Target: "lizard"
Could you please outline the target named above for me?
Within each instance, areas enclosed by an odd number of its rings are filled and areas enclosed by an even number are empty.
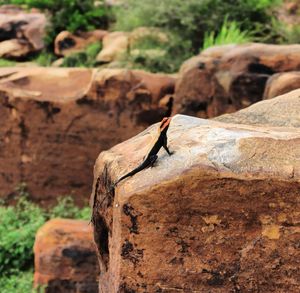
[[[121,181],[128,177],[130,177],[143,170],[151,166],[152,167],[157,159],[159,150],[163,147],[169,155],[170,157],[173,153],[174,152],[170,152],[167,145],[167,131],[169,127],[171,121],[171,117],[164,117],[160,123],[159,128],[158,137],[143,162],[137,167],[128,173],[121,177],[114,183],[113,187],[117,187],[115,186]]]
[[[169,125],[171,121],[171,117],[164,117],[161,122],[158,131],[158,136],[148,154],[142,163],[137,167],[130,172],[119,178],[115,183],[110,186],[109,192],[113,192],[118,183],[126,178],[134,175],[142,170],[154,165],[154,164],[158,157],[157,155],[162,146],[165,149],[169,156],[170,156],[174,153],[169,151],[167,144],[167,131],[169,127]],[[94,211],[95,205],[96,200],[95,202],[96,197],[97,187],[95,187],[95,191],[92,198],[91,203]],[[94,223],[93,216],[89,222]],[[105,200],[105,196],[104,198],[100,204]]]

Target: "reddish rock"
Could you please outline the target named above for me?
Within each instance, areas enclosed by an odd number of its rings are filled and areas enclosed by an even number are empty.
[[[168,130],[169,148],[176,152],[170,157],[162,150],[159,154],[156,166],[142,171],[120,183],[114,191],[110,186],[119,177],[135,167],[143,160],[152,138],[157,131],[157,123],[140,134],[99,155],[94,170],[94,188],[91,199],[93,206],[94,233],[97,244],[101,269],[99,284],[99,292],[226,292],[299,292],[299,253],[297,244],[300,240],[298,228],[300,201],[300,129],[295,127],[282,127],[242,125],[201,119],[182,115],[175,115]],[[107,238],[107,246],[98,241]]]
[[[101,30],[93,30],[95,31],[77,33],[75,35],[67,31],[63,31],[56,36],[55,41],[55,54],[61,56],[67,56],[74,53],[82,51],[86,48],[91,44],[99,42],[101,42],[103,38],[107,33],[107,31]]]
[[[37,11],[25,12],[14,6],[5,6],[0,9],[0,57],[13,58],[24,58],[30,54],[41,50],[44,46],[43,40],[47,21],[45,15]]]
[[[176,112],[206,118],[211,118],[226,113],[234,112],[252,104],[262,99],[266,83],[269,77],[278,72],[283,72],[297,70],[300,68],[300,45],[278,45],[256,44],[236,45],[229,45],[216,47],[205,50],[198,56],[192,58],[183,64],[180,73],[176,86],[175,102],[176,108]]]
[[[46,286],[45,293],[49,293],[53,292],[60,293],[71,292],[78,293],[88,293],[98,292],[97,285],[98,281],[99,269],[93,237],[92,230],[87,221],[60,219],[54,219],[49,221],[37,231],[34,247],[35,261],[35,266],[34,283],[35,287],[42,286]]]
[[[164,95],[173,94],[175,79],[166,75],[152,74],[141,71],[52,68],[1,68],[0,73],[0,181],[1,188],[0,197],[9,200],[16,186],[21,182],[26,183],[34,201],[45,204],[55,201],[58,196],[72,195],[78,205],[88,201],[92,183],[91,174],[95,159],[100,152],[134,135],[149,125],[161,119],[165,114],[167,110],[166,104],[160,102]]]
[[[289,92],[300,88],[300,72],[295,71],[295,72],[291,71],[293,72],[287,72],[275,74],[271,76],[268,80],[264,93],[264,99],[269,99]]]

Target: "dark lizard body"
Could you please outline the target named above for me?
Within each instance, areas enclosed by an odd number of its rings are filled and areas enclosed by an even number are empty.
[[[170,156],[172,154],[169,150],[167,146],[167,132],[171,119],[172,118],[164,118],[161,122],[159,130],[159,134],[158,138],[146,157],[144,161],[136,168],[134,169],[130,172],[118,179],[114,185],[115,186],[121,181],[128,177],[132,176],[146,168],[153,166],[158,157],[157,155],[160,149],[163,147]]]

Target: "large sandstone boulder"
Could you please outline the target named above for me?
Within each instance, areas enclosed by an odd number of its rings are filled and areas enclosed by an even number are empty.
[[[22,59],[31,54],[41,50],[44,46],[43,38],[44,38],[45,29],[47,22],[45,15],[37,11],[26,12],[14,6],[2,6],[0,9],[0,57]]]
[[[35,287],[45,287],[45,293],[49,293],[53,292],[58,293],[89,293],[98,292],[97,285],[98,281],[99,269],[91,226],[89,226],[87,221],[60,219],[54,219],[49,221],[37,231],[34,247],[35,261],[35,266],[34,283]]]
[[[167,101],[164,96],[173,93],[175,79],[166,75],[152,74],[141,71],[52,68],[1,68],[0,75],[0,197],[9,201],[14,193],[15,187],[21,182],[25,182],[34,200],[42,204],[47,204],[56,200],[57,196],[72,195],[78,204],[88,201],[92,183],[91,174],[94,162],[99,152],[108,148],[136,134],[149,125],[160,120],[168,110]]]
[[[91,198],[93,209],[94,232],[99,254],[101,269],[98,292],[259,292],[299,292],[298,260],[300,235],[297,226],[299,222],[300,172],[300,129],[287,124],[283,127],[241,125],[201,119],[177,114],[172,120],[168,131],[169,147],[175,153],[170,157],[161,150],[156,166],[142,171],[120,183],[116,189],[112,189],[112,183],[141,162],[157,129],[157,125],[99,155],[94,170],[94,188]],[[107,239],[106,246],[101,240]]]
[[[248,106],[258,101],[262,100],[267,80],[275,73],[282,72],[299,70],[300,66],[300,45],[277,45],[257,44],[256,43],[241,45],[228,45],[210,48],[203,51],[200,55],[187,60],[182,66],[176,86],[176,93],[175,98],[176,112],[205,118],[209,118],[217,116],[221,114],[233,112],[240,109]]]
[[[107,33],[107,31],[101,30],[93,30],[95,31],[77,33],[76,35],[73,34],[67,31],[63,31],[56,36],[54,44],[55,50],[55,54],[59,56],[68,56],[68,55],[83,51],[85,49],[90,45],[94,43],[101,42],[103,38]]]
[[[269,99],[289,92],[293,90],[298,89],[300,88],[300,71],[290,71],[292,72],[287,72],[275,74],[273,75],[268,79],[264,93],[264,99]]]

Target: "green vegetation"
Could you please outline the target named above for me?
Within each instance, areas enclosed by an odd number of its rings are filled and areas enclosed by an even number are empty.
[[[96,57],[102,48],[101,43],[95,43],[88,46],[85,51],[81,52],[75,53],[64,58],[62,65],[62,67],[94,67],[96,63]]]
[[[300,26],[285,26],[276,18],[275,11],[282,4],[282,0],[170,0],[125,0],[123,4],[112,7],[104,4],[104,0],[97,1],[91,0],[68,0],[64,1],[50,0],[0,0],[0,4],[16,4],[29,8],[35,7],[43,11],[50,16],[50,20],[46,38],[47,48],[33,61],[43,66],[48,66],[57,59],[53,52],[53,42],[58,33],[63,30],[67,30],[73,33],[98,29],[106,29],[124,31],[131,31],[140,27],[149,27],[158,29],[164,34],[168,36],[168,41],[164,42],[148,36],[141,38],[139,42],[130,47],[127,52],[114,66],[143,69],[155,72],[164,72],[171,73],[177,71],[184,60],[198,53],[200,49],[215,45],[234,43],[242,43],[252,41],[275,43],[295,43],[300,41]],[[71,55],[63,59],[61,67],[96,67],[95,57],[102,47],[98,44],[94,44],[86,50]],[[2,63],[0,59],[0,67]]]
[[[52,45],[54,40],[58,33],[64,30],[67,30],[73,33],[77,31],[87,31],[95,29],[104,29],[108,28],[109,21],[111,20],[112,15],[109,8],[105,5],[103,0],[98,1],[90,0],[66,0],[62,1],[54,0],[2,0],[0,4],[11,4],[22,5],[28,8],[37,8],[48,13],[50,17],[51,23],[48,28],[46,39],[46,44]]]
[[[241,31],[241,30],[237,22],[233,21],[229,23],[226,18],[218,34],[216,36],[215,31],[209,32],[211,33],[206,32],[204,36],[203,49],[213,46],[231,44],[240,44],[248,42],[252,42],[253,38],[250,32],[246,31]]]
[[[54,54],[45,50],[43,50],[36,58],[32,60],[34,62],[41,66],[51,66],[52,62],[54,62],[56,58]]]
[[[155,72],[159,71],[168,72],[176,72],[179,68],[183,61],[193,55],[198,53],[200,48],[206,48],[210,46],[233,43],[242,43],[254,40],[261,41],[270,41],[274,39],[274,33],[271,34],[272,27],[272,9],[282,1],[276,0],[238,0],[234,1],[212,0],[191,0],[187,1],[177,0],[127,0],[126,5],[115,8],[115,17],[116,21],[114,25],[114,30],[130,31],[139,27],[152,27],[161,29],[165,34],[169,35],[170,41],[164,44],[149,43],[147,39],[144,44],[137,46],[139,50],[135,51],[131,50],[130,54],[126,56],[125,66],[135,68],[141,68]],[[143,49],[146,45],[147,50]]]
[[[203,46],[205,32],[215,32],[215,36],[219,33],[222,27],[225,15],[227,15],[229,22],[234,21],[240,24],[241,31],[254,31],[257,38],[269,33],[272,16],[268,11],[280,1],[266,0],[237,0],[233,1],[215,0],[191,0],[187,1],[177,0],[146,0],[142,1],[136,0],[128,0],[126,7],[122,7],[116,10],[116,18],[115,29],[129,31],[139,26],[158,27],[171,31],[179,36],[181,40],[190,40],[192,53],[197,53],[199,49]]]
[[[6,206],[2,203],[0,207],[0,284],[1,292],[31,292],[33,263],[33,246],[37,230],[49,219],[57,217],[79,219],[89,219],[90,215],[90,211],[88,207],[81,209],[75,206],[71,197],[63,197],[59,198],[57,204],[51,208],[47,210],[41,208],[29,200],[29,195],[24,184],[21,184],[17,189],[17,202],[15,206]]]
[[[290,26],[284,25],[279,21],[277,19],[273,19],[272,25],[274,34],[274,41],[275,43],[284,44],[295,44],[300,43],[300,25],[296,25]]]
[[[0,59],[0,67],[8,67],[13,66],[17,63],[16,62],[8,60],[1,58]]]
[[[18,271],[14,274],[7,276],[0,277],[0,283],[1,293],[25,293],[36,292],[36,290],[33,290],[32,286],[33,282],[33,274],[32,270],[27,270],[29,271],[22,272]]]
[[[125,54],[121,60],[123,63],[123,67],[135,69],[142,69],[147,70],[151,72],[159,72],[172,73],[177,71],[184,60],[185,60],[190,56],[187,49],[191,46],[189,41],[178,40],[178,37],[173,34],[167,33],[163,34],[168,38],[165,40],[160,40],[155,36],[147,36],[139,38],[130,48],[130,50]]]

